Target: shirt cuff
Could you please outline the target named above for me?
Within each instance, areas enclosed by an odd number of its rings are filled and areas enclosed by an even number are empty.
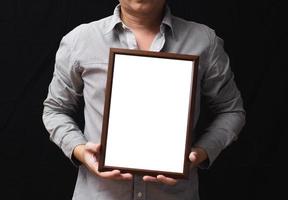
[[[74,138],[68,142],[63,144],[63,145],[62,149],[64,153],[71,161],[74,166],[78,167],[78,166],[82,164],[75,158],[74,159],[73,152],[76,146],[80,145],[84,145],[88,142],[85,138],[84,135],[81,134],[80,136]]]
[[[216,145],[215,146],[215,141],[214,141],[210,139],[205,138],[201,139],[200,137],[200,140],[196,142],[193,146],[195,147],[199,147],[205,150],[207,154],[208,157],[207,160],[206,160],[199,164],[199,168],[202,169],[207,169],[211,166],[218,156],[222,150],[222,148]]]

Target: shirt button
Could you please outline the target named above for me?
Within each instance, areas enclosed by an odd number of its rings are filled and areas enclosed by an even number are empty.
[[[140,192],[139,191],[137,195],[139,199],[140,198],[142,197],[142,193]]]

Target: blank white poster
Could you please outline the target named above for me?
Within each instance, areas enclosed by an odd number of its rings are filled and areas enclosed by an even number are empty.
[[[183,172],[186,139],[190,97],[193,79],[193,61],[139,56],[129,55],[115,54],[115,59],[112,90],[110,106],[110,112],[107,139],[105,163],[106,166],[114,166],[126,168],[143,169],[181,173]]]

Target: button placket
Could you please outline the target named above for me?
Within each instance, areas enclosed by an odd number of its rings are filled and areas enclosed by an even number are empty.
[[[134,179],[134,200],[144,200],[147,198],[145,197],[146,183],[141,179],[143,178],[139,176],[135,176]]]
[[[142,192],[138,192],[137,197],[140,198],[142,197]]]

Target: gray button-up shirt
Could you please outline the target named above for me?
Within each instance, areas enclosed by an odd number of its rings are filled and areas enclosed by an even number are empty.
[[[118,4],[113,15],[103,19],[79,26],[63,37],[56,56],[54,76],[49,87],[48,95],[44,103],[43,121],[50,135],[51,140],[59,146],[67,156],[71,158],[73,150],[77,145],[91,141],[95,143],[100,143],[108,60],[109,47],[120,48],[138,49],[135,37],[129,27],[123,24],[120,18],[120,8]],[[200,97],[205,96],[208,100],[209,106],[216,115],[215,119],[207,129],[202,132],[200,138],[193,144],[205,149],[208,154],[209,162],[205,167],[211,165],[220,152],[232,142],[237,136],[244,124],[245,118],[245,112],[243,108],[241,96],[235,84],[229,64],[229,59],[223,48],[223,43],[213,30],[204,25],[181,19],[171,15],[169,8],[167,8],[159,32],[156,36],[150,48],[151,51],[161,51],[196,55],[200,56],[198,75],[198,84],[195,109],[195,125],[199,116],[200,110]],[[162,200],[199,200],[197,168],[191,168],[189,180],[179,180],[176,186],[170,186],[158,183],[143,182],[141,176],[134,176],[133,181],[119,181],[103,179],[92,175],[85,167],[81,165],[79,171],[74,193],[73,199],[86,200],[94,199],[101,200],[129,200],[133,199]],[[84,96],[85,106],[84,110],[85,120],[84,134],[79,128],[71,116],[76,111],[80,96]]]

